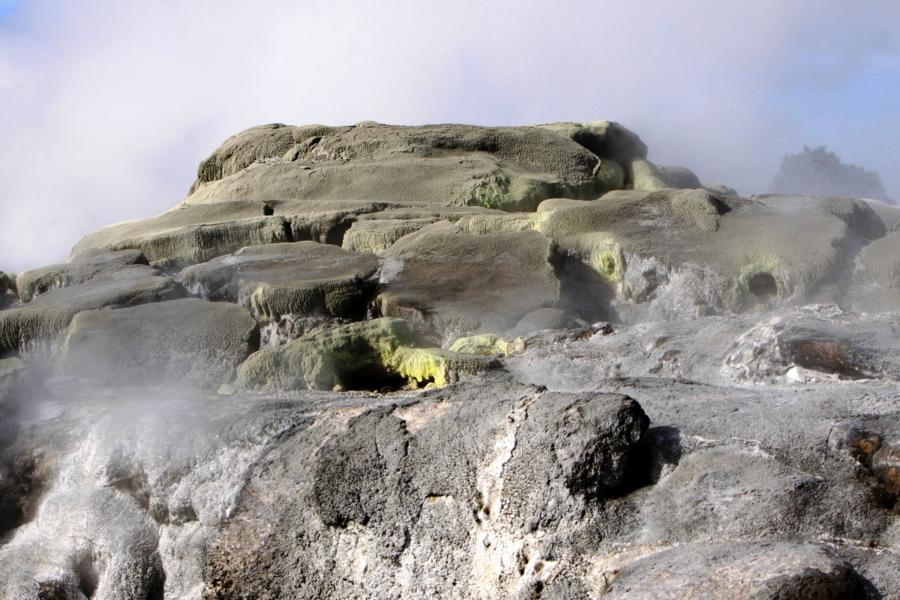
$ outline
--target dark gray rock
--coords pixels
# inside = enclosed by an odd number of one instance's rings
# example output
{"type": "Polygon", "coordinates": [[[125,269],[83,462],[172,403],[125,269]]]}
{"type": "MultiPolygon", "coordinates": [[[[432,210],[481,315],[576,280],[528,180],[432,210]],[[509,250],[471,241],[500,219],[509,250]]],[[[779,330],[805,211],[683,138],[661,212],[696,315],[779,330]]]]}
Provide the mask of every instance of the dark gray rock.
{"type": "Polygon", "coordinates": [[[533,310],[554,305],[559,297],[559,286],[551,262],[551,243],[537,232],[514,232],[478,235],[459,234],[450,223],[437,223],[402,238],[383,253],[398,264],[397,274],[389,278],[382,277],[383,285],[377,301],[381,313],[387,316],[401,317],[422,325],[442,339],[478,332],[502,332],[514,326],[519,319],[533,310]]]}
{"type": "Polygon", "coordinates": [[[213,544],[205,572],[212,596],[227,598],[265,593],[302,598],[318,589],[348,597],[401,595],[512,596],[518,588],[540,586],[540,569],[521,580],[515,547],[532,534],[535,509],[551,520],[564,518],[563,513],[572,501],[589,510],[622,475],[627,455],[638,440],[647,420],[637,403],[622,396],[543,394],[536,390],[505,384],[501,378],[492,384],[458,386],[452,393],[437,392],[399,406],[371,409],[346,421],[342,434],[331,437],[310,457],[306,454],[315,442],[306,436],[294,438],[250,480],[243,511],[213,544]],[[267,477],[263,473],[287,472],[297,458],[311,471],[308,481],[294,497],[259,497],[255,490],[267,477]],[[247,527],[262,521],[276,521],[280,526],[268,529],[264,539],[249,539],[247,527]],[[348,551],[324,556],[321,547],[341,548],[348,542],[348,551]],[[361,559],[368,564],[366,576],[355,569],[361,559]]]}

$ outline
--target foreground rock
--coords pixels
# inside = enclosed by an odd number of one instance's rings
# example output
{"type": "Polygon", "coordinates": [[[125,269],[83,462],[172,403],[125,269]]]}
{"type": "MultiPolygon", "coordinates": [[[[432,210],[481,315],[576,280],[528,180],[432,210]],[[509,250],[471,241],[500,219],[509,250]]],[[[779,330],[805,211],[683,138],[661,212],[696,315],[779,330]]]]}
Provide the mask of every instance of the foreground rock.
{"type": "MultiPolygon", "coordinates": [[[[14,597],[38,598],[41,589],[64,589],[98,598],[179,597],[239,598],[244,597],[510,597],[538,593],[560,598],[685,596],[702,589],[711,598],[856,598],[873,586],[887,596],[900,587],[890,545],[897,543],[890,513],[872,502],[867,480],[853,475],[856,459],[844,451],[825,451],[835,395],[827,389],[800,388],[788,394],[771,389],[743,390],[668,381],[605,380],[594,385],[607,390],[560,393],[520,384],[498,373],[441,390],[391,396],[304,392],[297,396],[208,398],[164,390],[82,388],[69,381],[51,385],[55,417],[29,426],[15,446],[16,456],[32,456],[46,491],[38,495],[41,518],[20,524],[14,537],[0,549],[1,589],[14,597]],[[748,426],[770,422],[747,438],[748,426]],[[51,458],[64,447],[67,461],[51,458]]],[[[886,397],[876,385],[852,383],[839,397],[886,397]]],[[[866,411],[886,411],[892,404],[869,401],[866,411]]]]}
{"type": "Polygon", "coordinates": [[[620,396],[565,396],[514,387],[485,396],[483,385],[458,388],[452,395],[438,393],[404,406],[369,410],[349,419],[341,418],[347,433],[315,449],[305,436],[298,436],[254,471],[246,491],[247,502],[212,546],[205,572],[212,597],[235,598],[267,593],[283,597],[341,596],[400,597],[511,597],[534,588],[554,573],[548,561],[563,563],[579,552],[580,537],[595,527],[603,506],[601,500],[620,484],[627,465],[627,455],[646,426],[646,418],[637,403],[620,396]],[[300,460],[313,477],[294,494],[258,494],[256,486],[266,486],[264,471],[283,478],[300,460]],[[322,556],[321,547],[335,548],[332,558],[322,556]],[[582,514],[581,524],[572,523],[570,514],[582,514]],[[600,473],[606,478],[599,487],[593,476],[600,473]],[[271,523],[260,538],[259,523],[271,523]]]}
{"type": "Polygon", "coordinates": [[[653,599],[702,597],[741,600],[759,599],[864,600],[869,597],[865,585],[849,564],[822,546],[776,544],[713,544],[681,547],[661,552],[640,560],[612,576],[613,582],[603,598],[653,599]],[[656,584],[663,581],[666,585],[661,591],[656,584]]]}
{"type": "Polygon", "coordinates": [[[206,387],[230,381],[236,366],[259,347],[259,333],[256,322],[247,311],[237,306],[194,299],[183,299],[119,309],[81,312],[71,322],[63,342],[59,363],[64,373],[94,379],[110,385],[144,385],[162,383],[176,383],[189,386],[206,387]]]}

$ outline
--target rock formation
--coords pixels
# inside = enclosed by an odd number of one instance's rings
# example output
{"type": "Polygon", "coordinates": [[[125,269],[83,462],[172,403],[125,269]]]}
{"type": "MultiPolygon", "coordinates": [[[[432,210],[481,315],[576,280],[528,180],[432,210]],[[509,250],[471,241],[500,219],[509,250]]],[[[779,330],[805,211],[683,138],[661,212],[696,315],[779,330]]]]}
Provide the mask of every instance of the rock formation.
{"type": "Polygon", "coordinates": [[[346,127],[268,125],[247,130],[227,140],[204,161],[186,200],[161,216],[109,226],[79,241],[66,263],[0,278],[0,597],[17,599],[534,598],[878,599],[900,597],[900,393],[900,208],[870,200],[776,196],[741,197],[727,186],[703,183],[687,168],[652,164],[641,138],[615,122],[597,121],[504,128],[453,125],[398,127],[368,122],[346,127]]]}

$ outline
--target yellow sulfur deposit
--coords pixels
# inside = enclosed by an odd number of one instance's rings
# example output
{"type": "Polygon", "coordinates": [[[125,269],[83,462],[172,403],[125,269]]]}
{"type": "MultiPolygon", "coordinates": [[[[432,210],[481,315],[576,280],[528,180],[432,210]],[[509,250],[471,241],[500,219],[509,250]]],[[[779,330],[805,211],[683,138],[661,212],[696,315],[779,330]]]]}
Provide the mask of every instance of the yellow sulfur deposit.
{"type": "Polygon", "coordinates": [[[493,334],[480,334],[457,339],[448,349],[452,352],[490,356],[507,356],[524,350],[524,340],[517,338],[510,341],[493,334]]]}

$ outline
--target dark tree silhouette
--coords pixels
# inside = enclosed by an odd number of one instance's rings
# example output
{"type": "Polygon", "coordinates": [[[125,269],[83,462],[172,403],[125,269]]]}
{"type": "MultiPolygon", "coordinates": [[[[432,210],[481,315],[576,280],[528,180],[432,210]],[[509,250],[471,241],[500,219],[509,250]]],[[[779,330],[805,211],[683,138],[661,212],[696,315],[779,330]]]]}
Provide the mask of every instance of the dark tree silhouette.
{"type": "Polygon", "coordinates": [[[875,199],[891,202],[878,174],[855,165],[844,164],[836,154],[827,150],[825,146],[811,148],[804,146],[804,152],[786,155],[782,160],[780,171],[775,177],[770,187],[770,193],[827,196],[840,196],[875,199]]]}

